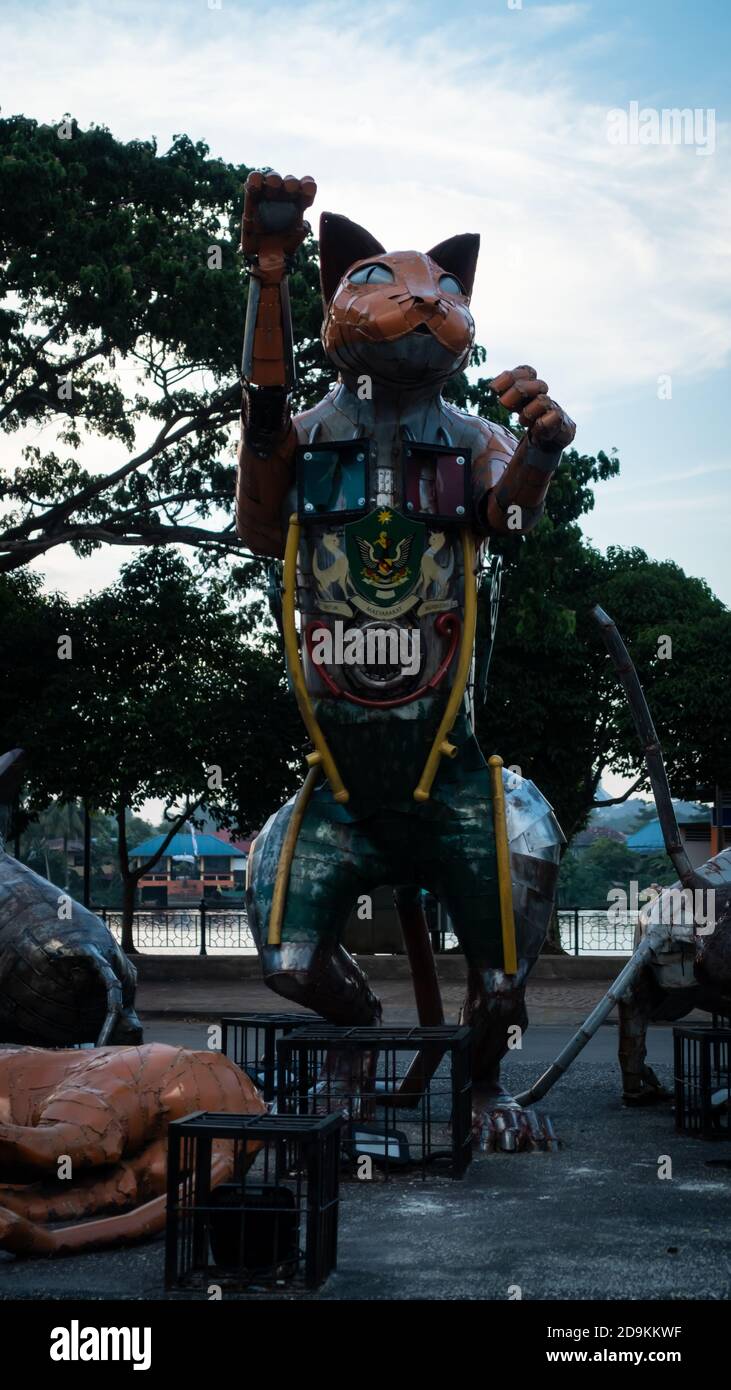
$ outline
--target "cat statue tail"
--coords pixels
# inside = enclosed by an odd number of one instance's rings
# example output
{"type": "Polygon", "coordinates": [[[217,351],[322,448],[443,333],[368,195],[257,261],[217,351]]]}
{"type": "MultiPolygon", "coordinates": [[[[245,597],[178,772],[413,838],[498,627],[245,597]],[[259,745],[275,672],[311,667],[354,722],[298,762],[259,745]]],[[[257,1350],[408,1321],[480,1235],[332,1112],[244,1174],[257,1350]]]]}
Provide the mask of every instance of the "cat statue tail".
{"type": "MultiPolygon", "coordinates": [[[[684,886],[708,887],[708,881],[691,866],[681,840],[659,742],[633,662],[611,617],[598,604],[591,611],[625,692],[652,787],[667,851],[684,886]]],[[[605,995],[547,1070],[530,1089],[516,1098],[519,1104],[528,1106],[543,1098],[583,1049],[615,1005],[627,992],[643,966],[661,945],[666,945],[672,936],[672,926],[659,921],[651,924],[629,960],[605,995]]]]}

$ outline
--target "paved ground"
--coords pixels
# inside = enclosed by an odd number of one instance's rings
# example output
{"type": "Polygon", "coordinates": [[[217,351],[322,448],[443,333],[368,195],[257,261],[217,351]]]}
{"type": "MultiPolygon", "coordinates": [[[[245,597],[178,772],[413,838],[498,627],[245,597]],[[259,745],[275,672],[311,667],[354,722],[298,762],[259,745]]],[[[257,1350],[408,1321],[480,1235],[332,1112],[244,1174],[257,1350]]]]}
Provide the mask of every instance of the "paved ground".
{"type": "MultiPolygon", "coordinates": [[[[575,1032],[573,1024],[532,1024],[524,1036],[519,1060],[532,1069],[530,1080],[535,1079],[575,1032]]],[[[208,1045],[208,1020],[200,1018],[172,1019],[160,1017],[146,1021],[146,1040],[166,1042],[204,1050],[208,1045]]],[[[587,1047],[582,1058],[597,1064],[602,1064],[613,1074],[617,1064],[617,1031],[615,1022],[611,1020],[598,1031],[587,1047]]],[[[672,1029],[668,1027],[651,1028],[649,1049],[652,1063],[662,1062],[672,1069],[672,1029]]],[[[404,1022],[415,1022],[415,1019],[407,1018],[404,1022]]],[[[401,1021],[392,1017],[391,1022],[401,1021]]]]}
{"type": "MultiPolygon", "coordinates": [[[[204,1018],[214,1024],[224,1013],[296,1007],[280,1000],[258,979],[233,982],[180,981],[172,984],[141,980],[138,987],[137,1004],[141,1015],[175,1018],[204,1018]]],[[[529,983],[527,993],[528,1011],[531,1023],[581,1023],[609,986],[609,980],[583,981],[543,980],[529,983]]],[[[373,986],[383,1003],[385,1023],[416,1022],[412,984],[409,980],[377,980],[373,986]]],[[[465,992],[463,984],[442,980],[441,988],[447,1020],[456,1020],[465,992]]]]}
{"type": "MultiPolygon", "coordinates": [[[[627,1111],[620,1105],[615,1026],[604,1026],[545,1104],[562,1139],[563,1148],[550,1154],[476,1156],[464,1180],[455,1182],[445,1177],[397,1178],[387,1184],[349,1181],[342,1188],[338,1270],[317,1297],[321,1299],[508,1299],[519,1285],[524,1299],[729,1299],[731,1295],[731,1143],[709,1144],[675,1136],[670,1105],[647,1111],[627,1111]],[[671,1178],[658,1177],[665,1155],[672,1161],[671,1178]]],[[[163,1299],[161,1240],[133,1249],[54,1262],[21,1262],[0,1253],[0,1298],[53,1299],[65,1297],[163,1299]]],[[[602,990],[585,982],[578,986],[542,984],[533,988],[532,1023],[522,1049],[507,1058],[505,1075],[516,1090],[528,1084],[552,1057],[602,990]]],[[[258,987],[236,987],[229,1001],[218,986],[213,1007],[176,985],[176,1011],[191,1009],[188,1018],[147,1015],[146,1038],[206,1046],[206,1025],[230,1008],[266,1007],[270,997],[258,987]]],[[[671,1083],[671,1029],[652,1028],[649,1055],[666,1083],[671,1083]]],[[[389,981],[381,987],[391,1022],[410,1017],[401,984],[389,981]]],[[[155,986],[145,986],[143,1008],[151,1007],[155,986]]]]}

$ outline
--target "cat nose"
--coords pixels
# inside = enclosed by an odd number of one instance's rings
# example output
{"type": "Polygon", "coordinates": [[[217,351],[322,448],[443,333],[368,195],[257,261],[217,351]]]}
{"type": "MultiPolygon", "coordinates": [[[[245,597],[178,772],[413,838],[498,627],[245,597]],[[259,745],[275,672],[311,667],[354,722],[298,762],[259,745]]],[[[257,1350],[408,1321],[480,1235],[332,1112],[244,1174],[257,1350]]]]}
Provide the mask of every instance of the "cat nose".
{"type": "Polygon", "coordinates": [[[434,295],[414,295],[412,298],[412,305],[417,308],[422,308],[426,310],[433,311],[437,308],[438,296],[434,295]]]}

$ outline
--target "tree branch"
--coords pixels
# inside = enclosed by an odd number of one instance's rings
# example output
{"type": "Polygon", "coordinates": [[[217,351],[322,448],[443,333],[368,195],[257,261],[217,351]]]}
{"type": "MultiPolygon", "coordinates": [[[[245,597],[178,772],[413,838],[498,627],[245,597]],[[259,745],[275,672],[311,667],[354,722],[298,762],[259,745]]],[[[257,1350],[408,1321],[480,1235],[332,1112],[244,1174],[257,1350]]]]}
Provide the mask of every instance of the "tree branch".
{"type": "Polygon", "coordinates": [[[611,806],[624,803],[647,779],[647,774],[642,772],[628,790],[623,794],[619,796],[599,801],[595,800],[591,803],[593,807],[600,808],[611,806]]]}
{"type": "Polygon", "coordinates": [[[59,545],[81,540],[94,540],[111,544],[127,546],[139,546],[178,543],[188,544],[240,554],[245,549],[241,541],[232,535],[229,527],[220,532],[211,532],[194,526],[157,526],[135,532],[118,533],[102,524],[72,527],[51,537],[34,541],[0,541],[0,551],[6,551],[5,559],[0,556],[0,573],[9,573],[59,545]]]}
{"type": "Polygon", "coordinates": [[[206,407],[193,416],[177,431],[170,433],[178,421],[185,418],[187,412],[180,412],[167,421],[148,448],[132,458],[112,473],[100,476],[71,497],[51,507],[42,515],[30,517],[7,532],[5,538],[0,540],[0,549],[8,549],[6,541],[20,539],[37,529],[48,530],[64,521],[76,510],[82,508],[104,491],[118,483],[164,451],[204,425],[209,424],[217,412],[221,412],[221,419],[218,424],[229,423],[237,417],[238,411],[225,410],[227,403],[238,398],[239,386],[235,385],[229,388],[206,407]]]}
{"type": "MultiPolygon", "coordinates": [[[[0,384],[0,392],[4,394],[9,387],[12,386],[19,377],[32,363],[25,362],[19,364],[0,384]]],[[[63,319],[51,328],[51,330],[38,342],[32,346],[33,353],[36,354],[48,344],[54,338],[64,325],[63,319]]]]}
{"type": "MultiPolygon", "coordinates": [[[[134,506],[109,516],[105,521],[97,524],[107,527],[114,527],[123,522],[133,527],[137,521],[141,530],[148,529],[143,506],[139,502],[134,506]]],[[[189,492],[182,491],[165,497],[152,497],[145,505],[148,511],[153,512],[157,507],[165,509],[170,505],[177,502],[192,502],[189,492]]],[[[203,503],[209,503],[219,504],[226,498],[230,499],[230,494],[221,490],[203,495],[196,500],[196,505],[203,503]]],[[[0,535],[0,550],[3,550],[3,541],[0,535]]]]}
{"type": "Polygon", "coordinates": [[[173,822],[156,854],[152,856],[144,863],[132,872],[130,876],[137,881],[153,868],[163,855],[170,844],[174,836],[181,827],[202,804],[205,798],[205,793],[192,803],[186,798],[184,810],[173,822]]]}
{"type": "MultiPolygon", "coordinates": [[[[110,345],[108,340],[103,340],[101,343],[68,361],[55,363],[47,358],[43,363],[49,374],[59,380],[95,357],[104,354],[110,345]]],[[[51,405],[57,414],[70,413],[68,409],[54,403],[39,389],[38,380],[20,391],[0,408],[0,423],[9,417],[20,402],[30,396],[37,395],[51,405]]],[[[24,370],[29,369],[31,364],[27,364],[15,370],[15,378],[24,370]]],[[[42,374],[35,367],[37,377],[42,374]]]]}

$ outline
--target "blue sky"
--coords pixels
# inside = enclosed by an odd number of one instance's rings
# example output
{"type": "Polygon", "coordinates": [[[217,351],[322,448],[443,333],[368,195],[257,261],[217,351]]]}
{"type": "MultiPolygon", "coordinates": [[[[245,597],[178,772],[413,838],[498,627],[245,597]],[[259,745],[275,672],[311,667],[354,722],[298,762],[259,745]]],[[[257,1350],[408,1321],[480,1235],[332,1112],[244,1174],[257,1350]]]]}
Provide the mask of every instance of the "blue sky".
{"type": "MultiPolygon", "coordinates": [[[[577,446],[585,453],[617,445],[623,463],[621,479],[603,486],[584,530],[598,544],[640,545],[656,558],[672,558],[731,601],[728,526],[731,451],[728,415],[731,339],[729,87],[731,4],[649,0],[540,4],[510,0],[385,3],[250,4],[248,0],[185,0],[30,4],[5,3],[0,17],[0,92],[3,114],[19,111],[49,121],[70,110],[81,122],[107,124],[121,139],[156,136],[163,148],[175,132],[185,131],[225,158],[315,175],[321,189],[313,212],[331,208],[365,223],[391,248],[430,245],[457,231],[479,231],[483,241],[473,307],[490,372],[532,361],[578,422],[577,446]],[[713,152],[688,145],[612,145],[607,137],[607,112],[635,101],[642,108],[694,108],[715,113],[713,152]],[[670,377],[671,398],[658,399],[658,380],[670,377]]],[[[48,582],[75,593],[108,580],[128,553],[106,552],[82,564],[60,551],[42,566],[48,582]]],[[[100,468],[119,463],[116,445],[93,445],[100,468]]]]}

